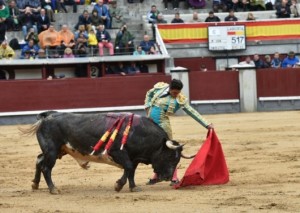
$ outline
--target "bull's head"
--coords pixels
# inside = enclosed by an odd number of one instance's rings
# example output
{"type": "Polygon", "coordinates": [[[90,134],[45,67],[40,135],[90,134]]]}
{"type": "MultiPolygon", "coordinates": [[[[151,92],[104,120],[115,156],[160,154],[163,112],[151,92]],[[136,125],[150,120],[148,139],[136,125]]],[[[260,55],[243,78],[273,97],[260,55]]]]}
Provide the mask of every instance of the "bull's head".
{"type": "Polygon", "coordinates": [[[179,161],[180,161],[181,153],[183,149],[183,145],[181,145],[177,142],[168,140],[161,148],[158,152],[155,153],[152,159],[152,164],[154,171],[158,176],[159,181],[160,180],[171,180],[173,174],[179,161]]]}

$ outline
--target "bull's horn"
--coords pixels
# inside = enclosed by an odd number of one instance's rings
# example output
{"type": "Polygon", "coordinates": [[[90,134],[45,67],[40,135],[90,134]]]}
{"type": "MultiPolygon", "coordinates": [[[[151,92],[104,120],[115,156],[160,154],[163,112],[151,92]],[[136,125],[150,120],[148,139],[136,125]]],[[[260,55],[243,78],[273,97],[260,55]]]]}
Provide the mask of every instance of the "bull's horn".
{"type": "Polygon", "coordinates": [[[196,155],[197,154],[190,156],[186,156],[182,153],[181,152],[181,157],[185,159],[191,159],[195,157],[196,155]]]}
{"type": "Polygon", "coordinates": [[[181,146],[179,145],[174,145],[172,141],[168,140],[167,142],[166,140],[166,145],[168,148],[176,150],[177,149],[181,146]]]}

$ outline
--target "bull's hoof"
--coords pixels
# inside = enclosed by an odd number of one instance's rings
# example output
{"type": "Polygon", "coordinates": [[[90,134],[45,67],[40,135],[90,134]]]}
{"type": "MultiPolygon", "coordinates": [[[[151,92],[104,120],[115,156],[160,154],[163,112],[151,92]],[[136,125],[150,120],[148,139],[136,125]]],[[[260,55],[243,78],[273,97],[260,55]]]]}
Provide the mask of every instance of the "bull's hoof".
{"type": "Polygon", "coordinates": [[[116,189],[114,190],[118,192],[122,190],[123,186],[124,185],[122,185],[117,182],[116,181],[114,188],[116,189]]]}
{"type": "Polygon", "coordinates": [[[138,192],[142,191],[142,188],[136,186],[132,188],[130,188],[131,193],[132,192],[138,192]]]}
{"type": "Polygon", "coordinates": [[[39,188],[39,184],[34,182],[33,181],[32,185],[31,185],[33,190],[37,190],[39,188]]]}
{"type": "Polygon", "coordinates": [[[89,162],[85,162],[86,163],[80,164],[81,167],[86,170],[90,168],[89,162]]]}
{"type": "Polygon", "coordinates": [[[50,188],[50,193],[54,195],[60,194],[60,190],[59,190],[55,187],[51,189],[50,188]]]}

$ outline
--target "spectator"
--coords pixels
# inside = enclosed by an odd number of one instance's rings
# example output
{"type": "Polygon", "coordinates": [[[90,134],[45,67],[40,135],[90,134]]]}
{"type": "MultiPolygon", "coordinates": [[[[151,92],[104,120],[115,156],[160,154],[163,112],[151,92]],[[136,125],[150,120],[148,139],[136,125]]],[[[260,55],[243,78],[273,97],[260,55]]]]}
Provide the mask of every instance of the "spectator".
{"type": "Polygon", "coordinates": [[[75,39],[76,41],[79,36],[79,34],[83,34],[86,39],[88,39],[88,30],[87,32],[84,25],[80,25],[79,24],[78,29],[79,30],[75,31],[74,35],[75,37],[75,39]]]}
{"type": "Polygon", "coordinates": [[[249,7],[251,11],[260,11],[265,10],[265,1],[262,1],[257,0],[253,1],[249,1],[249,7]]]}
{"type": "Polygon", "coordinates": [[[154,42],[150,40],[149,35],[144,35],[143,39],[144,40],[140,42],[140,46],[142,47],[143,51],[145,51],[145,53],[148,53],[151,47],[155,45],[155,44],[154,42]]]}
{"type": "Polygon", "coordinates": [[[246,60],[239,63],[241,65],[246,65],[255,66],[255,64],[253,60],[252,61],[250,56],[248,56],[244,59],[246,60]]]}
{"type": "Polygon", "coordinates": [[[207,71],[207,69],[206,65],[202,64],[200,67],[200,71],[205,72],[207,71]]]}
{"type": "Polygon", "coordinates": [[[60,1],[60,5],[61,7],[65,12],[66,13],[67,13],[67,9],[66,9],[65,5],[73,6],[73,13],[77,13],[77,5],[75,1],[76,0],[58,0],[60,1]]]}
{"type": "Polygon", "coordinates": [[[140,55],[146,55],[145,51],[143,50],[141,46],[137,46],[136,50],[133,52],[133,55],[137,55],[135,56],[140,55]]]}
{"type": "Polygon", "coordinates": [[[239,5],[242,9],[243,11],[247,11],[251,10],[250,5],[250,4],[249,0],[242,0],[238,3],[241,5],[239,5]]]}
{"type": "Polygon", "coordinates": [[[31,56],[30,51],[26,51],[24,54],[24,56],[21,56],[20,59],[35,59],[31,56]]]}
{"type": "Polygon", "coordinates": [[[127,29],[127,27],[125,23],[121,28],[119,32],[117,34],[115,42],[116,51],[121,54],[127,54],[132,55],[132,54],[134,50],[134,38],[135,38],[127,29]]]}
{"type": "Polygon", "coordinates": [[[42,33],[41,32],[48,29],[50,25],[50,20],[48,16],[46,15],[46,11],[45,9],[41,9],[40,12],[40,16],[39,14],[36,18],[37,23],[37,27],[38,33],[42,33]]]}
{"type": "Polygon", "coordinates": [[[124,64],[123,62],[118,62],[118,63],[117,65],[113,67],[113,73],[115,74],[119,74],[124,76],[125,75],[128,73],[128,69],[124,64]]]}
{"type": "Polygon", "coordinates": [[[143,63],[145,62],[141,62],[137,63],[137,66],[141,73],[149,73],[149,69],[147,65],[145,64],[143,63]]]}
{"type": "Polygon", "coordinates": [[[269,68],[272,67],[271,62],[272,64],[272,60],[270,55],[265,55],[265,63],[264,61],[265,68],[269,68]]]}
{"type": "Polygon", "coordinates": [[[290,18],[290,16],[291,12],[290,7],[288,3],[288,0],[281,0],[281,4],[279,4],[276,8],[276,12],[277,18],[290,18]]]}
{"type": "Polygon", "coordinates": [[[292,14],[294,18],[299,17],[299,12],[297,6],[297,0],[291,0],[291,4],[290,8],[291,14],[292,14]]]}
{"type": "Polygon", "coordinates": [[[201,22],[201,19],[199,17],[197,12],[193,12],[192,19],[191,18],[190,23],[196,23],[201,22]]]}
{"type": "Polygon", "coordinates": [[[130,65],[127,70],[128,70],[128,74],[133,74],[140,73],[139,67],[137,66],[136,62],[132,62],[134,61],[130,62],[130,65]]]}
{"type": "Polygon", "coordinates": [[[0,0],[0,42],[4,41],[5,39],[6,30],[9,25],[8,23],[9,13],[8,7],[4,4],[3,0],[0,0]]]}
{"type": "Polygon", "coordinates": [[[239,0],[226,0],[227,7],[230,13],[230,10],[232,10],[236,12],[237,12],[239,5],[240,1],[239,3],[239,0]]]}
{"type": "Polygon", "coordinates": [[[23,30],[24,39],[27,35],[27,33],[30,28],[33,28],[35,33],[37,33],[37,26],[35,24],[36,19],[34,15],[32,13],[30,8],[28,6],[25,10],[25,13],[20,15],[19,18],[20,22],[22,26],[22,32],[23,30]]]}
{"type": "Polygon", "coordinates": [[[157,17],[157,21],[156,24],[166,24],[167,22],[164,18],[162,13],[159,13],[157,17]]]}
{"type": "Polygon", "coordinates": [[[63,55],[65,49],[68,48],[74,49],[76,44],[75,43],[75,37],[73,33],[68,27],[69,26],[65,25],[66,24],[62,25],[61,30],[58,32],[59,36],[60,47],[59,48],[59,55],[63,55]]]}
{"type": "Polygon", "coordinates": [[[87,38],[83,32],[81,32],[78,34],[79,35],[75,37],[76,41],[76,48],[75,46],[76,52],[76,56],[79,57],[86,57],[87,55],[87,50],[88,40],[87,38]]]}
{"type": "Polygon", "coordinates": [[[10,26],[8,26],[8,28],[13,30],[16,31],[20,30],[19,22],[18,17],[20,14],[20,12],[16,5],[16,2],[13,0],[9,2],[9,8],[8,6],[9,12],[9,18],[7,19],[11,20],[9,22],[10,26]]]}
{"type": "Polygon", "coordinates": [[[101,18],[105,25],[106,29],[110,29],[111,25],[111,22],[109,13],[109,9],[107,5],[105,4],[104,4],[103,0],[98,0],[98,3],[94,6],[94,10],[97,10],[98,12],[98,14],[101,18]]]}
{"type": "Polygon", "coordinates": [[[70,48],[66,48],[64,51],[63,59],[64,58],[75,58],[74,53],[73,55],[73,50],[70,48]]]}
{"type": "Polygon", "coordinates": [[[54,58],[59,57],[58,51],[60,47],[60,38],[59,34],[55,29],[53,25],[50,25],[48,29],[48,30],[43,31],[38,35],[40,47],[46,50],[46,56],[54,58]]]}
{"type": "Polygon", "coordinates": [[[246,22],[247,21],[255,21],[256,19],[253,14],[252,12],[249,12],[247,16],[246,22]]]}
{"type": "Polygon", "coordinates": [[[231,9],[229,12],[229,15],[225,17],[224,21],[228,22],[237,21],[238,21],[238,19],[234,14],[234,10],[231,9]]]}
{"type": "MultiPolygon", "coordinates": [[[[178,10],[176,9],[179,8],[179,0],[171,0],[172,6],[174,10],[178,10]]],[[[166,11],[168,8],[168,1],[170,0],[163,0],[164,6],[166,11]]]]}
{"type": "Polygon", "coordinates": [[[258,54],[254,54],[253,60],[256,68],[259,69],[267,67],[265,65],[265,64],[260,58],[258,54]]]}
{"type": "Polygon", "coordinates": [[[11,48],[6,40],[5,40],[3,41],[2,42],[0,48],[0,58],[5,58],[7,59],[14,58],[15,54],[14,50],[11,48]]]}
{"type": "Polygon", "coordinates": [[[282,63],[280,58],[280,54],[277,52],[275,52],[274,55],[274,57],[271,62],[271,67],[276,68],[277,68],[281,67],[281,63],[282,63]]]}
{"type": "Polygon", "coordinates": [[[94,31],[96,34],[96,27],[97,29],[99,25],[104,24],[104,22],[103,22],[101,17],[98,16],[98,12],[97,10],[93,10],[92,12],[91,19],[91,24],[94,31]]]}
{"type": "Polygon", "coordinates": [[[156,5],[152,5],[151,8],[151,9],[147,14],[147,19],[149,23],[153,23],[153,24],[157,22],[157,17],[159,13],[159,11],[157,9],[156,5]]]}
{"type": "Polygon", "coordinates": [[[288,55],[282,62],[282,67],[284,68],[291,67],[295,67],[296,64],[299,63],[299,58],[294,55],[296,54],[292,51],[291,50],[288,54],[288,55]]]}
{"type": "Polygon", "coordinates": [[[227,12],[228,8],[227,7],[227,3],[226,5],[227,0],[213,0],[212,6],[213,12],[214,12],[218,13],[220,9],[222,12],[227,12]]]}
{"type": "Polygon", "coordinates": [[[29,42],[29,40],[33,39],[36,45],[39,41],[37,32],[35,32],[34,28],[30,28],[28,31],[28,32],[24,40],[27,42],[29,42]]]}
{"type": "Polygon", "coordinates": [[[91,19],[89,12],[86,10],[85,9],[81,15],[80,15],[78,19],[78,23],[76,24],[75,29],[78,30],[78,26],[80,25],[84,25],[85,28],[88,32],[91,27],[92,20],[91,19]]]}
{"type": "Polygon", "coordinates": [[[155,45],[153,47],[152,45],[148,53],[146,54],[151,55],[156,55],[160,53],[156,50],[155,45]]]}
{"type": "Polygon", "coordinates": [[[56,11],[57,9],[60,13],[65,12],[63,13],[68,13],[68,12],[65,5],[63,0],[51,0],[52,2],[52,6],[56,11]],[[56,3],[53,3],[54,2],[56,3]]]}
{"type": "Polygon", "coordinates": [[[53,8],[52,10],[52,5],[51,0],[41,0],[41,7],[46,10],[47,15],[50,19],[51,22],[55,22],[53,8]]]}
{"type": "Polygon", "coordinates": [[[41,1],[39,0],[28,0],[26,3],[26,7],[29,7],[32,13],[36,15],[40,13],[41,7],[41,1]]]}
{"type": "Polygon", "coordinates": [[[111,4],[111,6],[109,10],[110,11],[111,19],[111,26],[112,24],[111,28],[115,29],[119,29],[123,23],[123,15],[120,8],[117,7],[117,1],[112,1],[111,4]]]}
{"type": "Polygon", "coordinates": [[[114,55],[114,48],[112,43],[111,42],[111,37],[108,31],[105,30],[105,26],[103,25],[99,25],[99,27],[97,31],[96,38],[97,36],[99,51],[99,55],[101,56],[105,55],[103,53],[103,47],[107,48],[109,49],[109,53],[111,56],[114,55]]]}
{"type": "Polygon", "coordinates": [[[181,13],[177,12],[176,11],[174,19],[170,22],[173,23],[184,23],[184,21],[180,18],[180,14],[181,13]]]}
{"type": "Polygon", "coordinates": [[[43,59],[47,58],[46,55],[45,50],[43,49],[39,49],[38,54],[36,57],[38,59],[43,59]]]}
{"type": "Polygon", "coordinates": [[[205,20],[205,22],[220,22],[221,21],[219,17],[214,15],[214,12],[212,11],[210,11],[208,16],[205,20]]]}
{"type": "Polygon", "coordinates": [[[27,0],[16,0],[16,3],[18,8],[21,13],[25,13],[25,9],[27,4],[27,0]]]}
{"type": "Polygon", "coordinates": [[[274,10],[274,8],[275,0],[265,0],[265,9],[268,10],[274,10]]]}
{"type": "Polygon", "coordinates": [[[89,46],[91,56],[95,56],[98,50],[98,42],[96,34],[94,30],[92,29],[91,29],[88,34],[88,48],[89,46]]]}
{"type": "Polygon", "coordinates": [[[28,59],[28,57],[31,58],[35,58],[38,54],[39,49],[40,49],[38,45],[36,45],[34,40],[32,39],[28,41],[28,44],[23,47],[21,51],[21,57],[19,58],[24,59],[28,59]],[[27,56],[26,58],[26,54],[27,52],[27,56]]]}

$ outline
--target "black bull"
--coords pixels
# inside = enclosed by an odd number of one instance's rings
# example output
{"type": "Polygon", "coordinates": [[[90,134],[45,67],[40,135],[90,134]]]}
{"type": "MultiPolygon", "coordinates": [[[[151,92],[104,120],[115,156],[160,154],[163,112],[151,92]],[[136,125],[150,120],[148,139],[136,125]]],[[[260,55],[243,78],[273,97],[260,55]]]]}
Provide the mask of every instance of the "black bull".
{"type": "Polygon", "coordinates": [[[56,160],[66,154],[69,154],[77,160],[80,165],[84,168],[89,161],[113,165],[124,169],[124,173],[120,179],[116,181],[115,190],[120,191],[126,183],[128,178],[129,184],[130,191],[138,191],[141,189],[136,186],[134,179],[135,171],[139,163],[152,164],[153,170],[157,173],[160,180],[170,180],[175,169],[182,155],[182,146],[176,142],[168,140],[168,137],[164,130],[147,118],[138,115],[134,115],[132,125],[128,135],[127,143],[125,144],[124,149],[120,150],[122,135],[130,116],[125,113],[76,114],[72,113],[61,113],[53,111],[48,111],[38,115],[38,121],[29,129],[22,132],[36,134],[42,153],[37,157],[36,170],[32,186],[33,189],[38,189],[41,176],[43,174],[50,192],[54,194],[59,193],[52,181],[51,172],[56,162],[56,160]],[[105,144],[97,151],[92,155],[93,148],[104,133],[119,117],[125,117],[125,121],[115,139],[107,155],[102,154],[105,144]]]}

